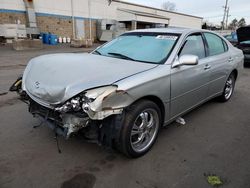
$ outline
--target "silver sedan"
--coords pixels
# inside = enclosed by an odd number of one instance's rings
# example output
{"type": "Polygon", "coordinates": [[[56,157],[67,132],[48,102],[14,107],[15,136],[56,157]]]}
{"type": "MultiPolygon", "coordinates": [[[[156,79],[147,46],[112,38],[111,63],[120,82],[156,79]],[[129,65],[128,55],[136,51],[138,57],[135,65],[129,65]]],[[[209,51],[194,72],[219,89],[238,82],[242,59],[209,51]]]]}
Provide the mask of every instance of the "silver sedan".
{"type": "Polygon", "coordinates": [[[68,138],[80,131],[86,139],[97,142],[110,147],[115,148],[130,157],[140,157],[150,150],[156,140],[160,128],[169,124],[189,111],[209,100],[216,97],[223,102],[229,101],[233,93],[236,80],[242,67],[243,59],[242,51],[234,47],[222,37],[211,31],[176,28],[166,28],[162,29],[152,29],[131,31],[107,43],[88,54],[56,54],[40,56],[31,60],[27,66],[22,77],[15,82],[9,90],[19,92],[21,99],[29,104],[29,112],[38,117],[46,120],[46,124],[54,130],[56,134],[60,134],[68,138]]]}

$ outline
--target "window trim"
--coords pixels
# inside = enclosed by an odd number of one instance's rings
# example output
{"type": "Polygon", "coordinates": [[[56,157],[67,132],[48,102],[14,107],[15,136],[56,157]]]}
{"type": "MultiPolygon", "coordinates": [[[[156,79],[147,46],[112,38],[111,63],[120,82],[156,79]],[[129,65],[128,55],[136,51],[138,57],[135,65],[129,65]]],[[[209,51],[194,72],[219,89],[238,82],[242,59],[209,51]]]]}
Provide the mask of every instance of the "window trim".
{"type": "Polygon", "coordinates": [[[225,51],[223,52],[228,52],[229,50],[229,48],[227,42],[223,39],[221,37],[221,39],[223,43],[224,49],[225,51]]]}

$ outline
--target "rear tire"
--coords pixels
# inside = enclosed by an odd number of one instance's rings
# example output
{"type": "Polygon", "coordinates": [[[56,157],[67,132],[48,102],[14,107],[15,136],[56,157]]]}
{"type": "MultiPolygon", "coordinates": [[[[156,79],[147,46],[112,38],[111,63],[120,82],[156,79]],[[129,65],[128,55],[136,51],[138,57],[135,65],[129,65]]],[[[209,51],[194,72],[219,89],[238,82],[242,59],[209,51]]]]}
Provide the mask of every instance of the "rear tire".
{"type": "Polygon", "coordinates": [[[161,112],[158,106],[154,102],[147,100],[142,100],[132,105],[125,113],[125,117],[121,129],[119,143],[117,143],[118,149],[123,153],[129,157],[134,158],[140,157],[147,153],[151,149],[157,138],[159,130],[161,126],[161,112]]]}
{"type": "Polygon", "coordinates": [[[229,101],[232,95],[233,95],[235,85],[236,77],[235,79],[235,74],[233,73],[231,73],[228,78],[225,84],[225,85],[222,95],[218,97],[219,101],[221,102],[225,102],[229,101]]]}
{"type": "Polygon", "coordinates": [[[244,68],[249,68],[250,66],[249,60],[248,62],[244,61],[244,68]]]}

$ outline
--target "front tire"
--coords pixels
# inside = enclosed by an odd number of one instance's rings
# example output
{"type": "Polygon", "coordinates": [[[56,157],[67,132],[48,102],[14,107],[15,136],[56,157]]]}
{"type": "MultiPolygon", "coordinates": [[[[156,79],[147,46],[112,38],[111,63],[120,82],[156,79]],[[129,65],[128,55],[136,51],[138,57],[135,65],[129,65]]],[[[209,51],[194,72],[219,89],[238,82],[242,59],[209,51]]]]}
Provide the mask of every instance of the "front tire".
{"type": "Polygon", "coordinates": [[[129,157],[136,158],[141,156],[147,153],[151,148],[155,142],[160,128],[161,120],[161,112],[158,106],[154,102],[146,100],[141,100],[130,107],[126,112],[125,118],[122,127],[119,142],[119,150],[129,157]]]}
{"type": "Polygon", "coordinates": [[[235,85],[236,77],[235,79],[235,74],[231,73],[227,80],[222,94],[219,98],[220,101],[223,102],[227,102],[229,99],[230,101],[230,99],[233,94],[235,85]]]}

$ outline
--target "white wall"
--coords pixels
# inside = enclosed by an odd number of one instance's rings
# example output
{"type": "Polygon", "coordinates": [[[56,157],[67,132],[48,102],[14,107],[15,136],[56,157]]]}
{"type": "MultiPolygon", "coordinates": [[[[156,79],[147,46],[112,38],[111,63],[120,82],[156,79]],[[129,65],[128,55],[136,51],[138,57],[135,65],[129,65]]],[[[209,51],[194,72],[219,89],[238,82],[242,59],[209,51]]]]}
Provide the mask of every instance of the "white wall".
{"type": "MultiPolygon", "coordinates": [[[[113,2],[109,7],[108,5],[108,1],[104,0],[91,0],[91,17],[99,19],[103,18],[110,19],[118,19],[118,15],[119,11],[116,8],[120,8],[138,11],[150,13],[170,18],[170,26],[175,26],[197,28],[201,28],[202,20],[201,18],[194,17],[186,15],[173,13],[154,9],[122,3],[117,2],[113,2]]],[[[33,0],[36,12],[43,13],[70,16],[72,15],[71,8],[71,0],[33,0]]],[[[88,4],[88,0],[73,0],[74,16],[78,17],[89,18],[88,4]]],[[[0,0],[0,9],[25,10],[23,0],[0,0]]]]}
{"type": "Polygon", "coordinates": [[[71,1],[69,0],[37,0],[33,0],[34,4],[34,5],[36,12],[52,14],[57,14],[62,15],[71,16],[71,1]]]}
{"type": "Polygon", "coordinates": [[[0,9],[6,9],[15,10],[19,10],[24,11],[25,9],[24,3],[23,0],[0,0],[0,9]]]}
{"type": "MultiPolygon", "coordinates": [[[[128,4],[123,4],[119,3],[119,8],[121,8],[138,11],[150,13],[155,14],[166,17],[170,18],[169,25],[171,26],[186,27],[197,28],[201,28],[202,22],[202,18],[195,17],[182,14],[175,13],[164,11],[153,9],[148,8],[144,7],[136,6],[128,4]]],[[[116,4],[118,3],[113,3],[116,4]]]]}

